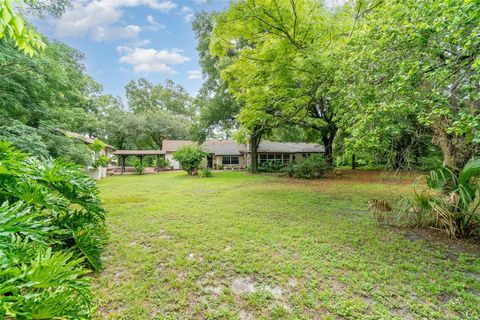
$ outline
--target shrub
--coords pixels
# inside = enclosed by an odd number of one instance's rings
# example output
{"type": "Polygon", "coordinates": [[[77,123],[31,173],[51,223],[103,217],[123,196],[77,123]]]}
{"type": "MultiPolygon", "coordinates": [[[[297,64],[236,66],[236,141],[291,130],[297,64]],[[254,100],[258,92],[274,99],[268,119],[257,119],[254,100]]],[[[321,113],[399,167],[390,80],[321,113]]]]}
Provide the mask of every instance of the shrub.
{"type": "Polygon", "coordinates": [[[92,167],[96,168],[101,167],[106,167],[108,164],[108,157],[104,155],[100,155],[94,162],[93,160],[92,167]]]}
{"type": "Polygon", "coordinates": [[[144,171],[144,167],[143,163],[139,160],[136,160],[134,163],[134,167],[135,171],[138,175],[142,175],[144,171]]]}
{"type": "Polygon", "coordinates": [[[17,120],[15,120],[7,125],[0,126],[0,140],[5,140],[10,142],[17,148],[23,151],[39,157],[47,157],[49,153],[47,146],[42,140],[42,138],[38,131],[39,130],[26,125],[17,120]]]}
{"type": "Polygon", "coordinates": [[[105,148],[105,143],[102,141],[98,139],[97,139],[93,141],[94,142],[88,145],[88,147],[93,151],[97,153],[101,151],[105,148]]]}
{"type": "Polygon", "coordinates": [[[316,179],[322,177],[328,169],[328,167],[326,163],[323,155],[312,155],[306,159],[300,162],[295,162],[291,164],[283,169],[286,174],[290,177],[304,179],[316,179]]]}
{"type": "Polygon", "coordinates": [[[431,227],[443,230],[452,238],[461,237],[480,236],[480,185],[476,179],[480,174],[480,157],[469,161],[460,172],[456,174],[448,168],[443,168],[431,171],[427,179],[427,184],[430,190],[420,193],[416,193],[413,200],[405,199],[401,201],[397,212],[403,219],[403,221],[422,227],[431,227]]]}
{"type": "Polygon", "coordinates": [[[91,295],[89,286],[88,267],[98,271],[101,267],[100,254],[106,237],[105,226],[105,211],[101,206],[97,187],[93,181],[83,173],[82,168],[64,161],[47,159],[40,161],[14,149],[11,144],[0,141],[0,212],[0,318],[31,319],[70,319],[89,318],[91,311],[91,295]]]}
{"type": "Polygon", "coordinates": [[[171,167],[171,163],[166,159],[164,158],[160,158],[157,162],[157,167],[162,168],[169,168],[171,167]]]}
{"type": "Polygon", "coordinates": [[[198,173],[199,177],[204,178],[208,178],[212,177],[212,172],[206,168],[201,168],[203,169],[200,169],[198,173]]]}
{"type": "Polygon", "coordinates": [[[30,127],[16,120],[10,123],[0,126],[0,141],[4,140],[9,142],[18,149],[35,157],[46,157],[51,156],[55,158],[62,158],[70,162],[85,165],[91,164],[92,158],[91,156],[92,150],[86,146],[84,142],[77,139],[73,139],[66,136],[56,128],[58,124],[50,125],[42,122],[38,128],[30,127]]]}
{"type": "Polygon", "coordinates": [[[183,170],[187,171],[188,175],[196,175],[199,167],[202,161],[208,154],[198,147],[192,146],[184,146],[175,152],[173,156],[175,160],[179,161],[180,164],[183,170]]]}
{"type": "Polygon", "coordinates": [[[281,162],[279,161],[270,160],[270,161],[265,162],[265,163],[258,166],[258,172],[263,173],[275,173],[280,172],[283,166],[281,162]]]}

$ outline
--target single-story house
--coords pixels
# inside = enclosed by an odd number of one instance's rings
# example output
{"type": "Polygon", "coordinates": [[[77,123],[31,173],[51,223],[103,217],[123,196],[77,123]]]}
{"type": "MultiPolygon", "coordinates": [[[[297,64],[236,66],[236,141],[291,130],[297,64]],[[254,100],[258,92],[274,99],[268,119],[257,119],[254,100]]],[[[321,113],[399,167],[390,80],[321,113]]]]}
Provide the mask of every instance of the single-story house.
{"type": "Polygon", "coordinates": [[[246,150],[246,144],[239,144],[233,140],[207,140],[201,146],[204,151],[208,153],[207,160],[205,166],[208,168],[240,168],[242,169],[248,166],[245,160],[244,154],[246,150]]]}
{"type": "MultiPolygon", "coordinates": [[[[302,161],[309,156],[313,154],[318,154],[325,153],[324,146],[312,143],[296,143],[274,142],[266,140],[261,142],[257,150],[258,156],[257,160],[259,164],[264,164],[270,161],[278,161],[285,165],[295,161],[302,161]]],[[[245,162],[250,164],[250,151],[248,147],[246,152],[244,152],[245,162]]]]}
{"type": "MultiPolygon", "coordinates": [[[[245,144],[240,144],[233,140],[207,140],[200,147],[209,154],[204,164],[205,167],[216,169],[222,168],[231,169],[243,169],[247,168],[250,161],[250,154],[249,145],[245,144]]],[[[265,140],[260,143],[258,150],[258,164],[264,164],[270,161],[278,161],[287,164],[293,161],[301,161],[312,154],[321,153],[325,152],[324,147],[318,144],[310,143],[293,143],[273,142],[265,140]]],[[[177,161],[173,159],[173,153],[180,148],[186,145],[195,145],[194,141],[184,140],[165,140],[163,143],[163,149],[165,152],[165,157],[172,165],[174,169],[180,169],[180,165],[177,161]]]]}
{"type": "MultiPolygon", "coordinates": [[[[239,144],[232,140],[208,140],[201,147],[210,154],[207,160],[207,168],[246,169],[250,162],[251,153],[248,144],[239,144]]],[[[270,161],[277,161],[287,165],[293,161],[301,161],[312,154],[321,153],[325,152],[324,147],[320,145],[311,143],[295,143],[273,142],[265,140],[260,143],[257,151],[258,155],[257,160],[260,165],[264,164],[270,161]]]]}
{"type": "MultiPolygon", "coordinates": [[[[200,146],[208,155],[203,164],[204,167],[215,169],[246,169],[250,162],[250,154],[249,145],[245,144],[240,144],[233,140],[207,140],[200,146]]],[[[261,142],[257,151],[259,164],[264,164],[270,161],[277,161],[286,164],[296,161],[301,161],[312,154],[321,153],[325,152],[324,147],[318,144],[310,143],[293,143],[273,142],[265,140],[261,142]]],[[[185,146],[196,146],[196,142],[189,140],[164,140],[162,146],[162,150],[118,150],[113,153],[122,159],[122,173],[124,169],[125,158],[132,155],[142,157],[148,155],[164,156],[167,161],[171,164],[172,169],[178,170],[181,169],[180,163],[173,158],[175,152],[185,146]]]]}

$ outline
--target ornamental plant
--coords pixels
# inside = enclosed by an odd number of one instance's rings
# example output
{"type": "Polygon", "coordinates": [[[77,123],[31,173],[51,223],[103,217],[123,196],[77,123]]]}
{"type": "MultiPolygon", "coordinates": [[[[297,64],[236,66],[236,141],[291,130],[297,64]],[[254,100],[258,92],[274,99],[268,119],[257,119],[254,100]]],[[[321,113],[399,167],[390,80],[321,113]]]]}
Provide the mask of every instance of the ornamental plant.
{"type": "Polygon", "coordinates": [[[194,146],[184,146],[175,152],[173,156],[175,160],[179,161],[180,164],[183,170],[187,171],[188,175],[197,175],[200,165],[203,159],[207,157],[208,154],[198,147],[194,146]]]}
{"type": "Polygon", "coordinates": [[[45,159],[39,160],[15,149],[10,143],[0,142],[0,319],[86,319],[91,317],[92,307],[88,273],[102,269],[100,256],[106,238],[105,223],[105,211],[101,205],[97,187],[94,181],[85,175],[82,168],[60,159],[45,159]]]}
{"type": "Polygon", "coordinates": [[[300,179],[315,179],[323,177],[326,171],[330,169],[330,168],[326,163],[324,155],[313,155],[300,162],[295,162],[288,166],[284,168],[284,172],[285,172],[287,176],[300,179]]]}
{"type": "Polygon", "coordinates": [[[427,182],[428,190],[421,192],[415,192],[415,196],[413,200],[407,199],[402,199],[397,210],[402,220],[419,227],[427,227],[442,230],[448,234],[451,238],[466,237],[476,237],[480,236],[480,184],[478,180],[480,176],[480,156],[469,160],[459,173],[448,167],[444,167],[431,171],[427,178],[427,182]]]}

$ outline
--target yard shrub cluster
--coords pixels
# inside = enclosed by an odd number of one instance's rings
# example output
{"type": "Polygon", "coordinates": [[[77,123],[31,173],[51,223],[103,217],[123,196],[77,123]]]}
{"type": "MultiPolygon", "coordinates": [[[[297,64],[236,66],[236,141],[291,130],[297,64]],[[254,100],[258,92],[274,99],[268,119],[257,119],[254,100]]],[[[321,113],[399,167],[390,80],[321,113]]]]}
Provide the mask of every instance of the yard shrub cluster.
{"type": "Polygon", "coordinates": [[[59,159],[53,160],[32,158],[17,150],[8,142],[0,142],[0,319],[74,319],[89,318],[91,311],[91,296],[88,273],[101,269],[100,255],[106,237],[105,220],[105,211],[101,205],[96,184],[77,166],[59,159]]]}
{"type": "Polygon", "coordinates": [[[157,160],[157,167],[162,168],[169,168],[171,167],[171,163],[166,159],[165,158],[161,158],[157,160]]]}
{"type": "Polygon", "coordinates": [[[204,178],[208,178],[212,177],[212,173],[209,169],[205,168],[201,168],[198,172],[199,177],[204,178]]]}
{"type": "Polygon", "coordinates": [[[92,166],[93,168],[106,167],[108,164],[108,157],[104,155],[100,155],[96,160],[92,162],[92,166]]]}
{"type": "Polygon", "coordinates": [[[480,183],[478,179],[480,175],[480,156],[470,160],[458,174],[449,168],[445,167],[431,171],[427,179],[427,184],[430,189],[420,192],[416,192],[413,200],[406,199],[402,199],[399,205],[398,212],[403,221],[421,227],[431,227],[443,230],[452,238],[461,237],[476,237],[480,236],[480,183]]]}
{"type": "Polygon", "coordinates": [[[280,161],[276,161],[270,160],[258,166],[258,172],[263,173],[274,173],[281,172],[283,165],[280,161]]]}
{"type": "Polygon", "coordinates": [[[318,154],[316,155],[312,155],[306,159],[302,161],[292,163],[288,166],[283,169],[286,175],[293,178],[306,179],[315,179],[323,177],[325,173],[329,168],[327,164],[323,155],[318,154]]]}
{"type": "Polygon", "coordinates": [[[91,164],[92,168],[106,167],[108,164],[108,157],[100,153],[105,148],[105,144],[102,140],[97,139],[87,147],[93,152],[93,160],[91,164]]]}
{"type": "Polygon", "coordinates": [[[179,161],[180,164],[183,170],[187,171],[188,175],[197,175],[199,167],[200,167],[202,160],[206,158],[208,154],[198,147],[194,146],[184,146],[175,152],[173,156],[175,160],[179,161]]]}
{"type": "Polygon", "coordinates": [[[141,175],[143,174],[144,170],[144,166],[142,162],[140,160],[136,159],[136,161],[134,163],[134,167],[136,174],[141,175]]]}

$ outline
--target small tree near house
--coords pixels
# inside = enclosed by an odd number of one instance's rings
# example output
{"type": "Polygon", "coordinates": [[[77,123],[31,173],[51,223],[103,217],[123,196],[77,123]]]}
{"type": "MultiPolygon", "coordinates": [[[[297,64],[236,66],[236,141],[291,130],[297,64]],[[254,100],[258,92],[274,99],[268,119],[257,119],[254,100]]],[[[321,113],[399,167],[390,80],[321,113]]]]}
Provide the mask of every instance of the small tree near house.
{"type": "Polygon", "coordinates": [[[197,175],[200,165],[202,161],[208,154],[198,147],[194,146],[184,146],[178,150],[174,153],[173,158],[179,162],[183,170],[187,171],[188,175],[197,175]]]}

